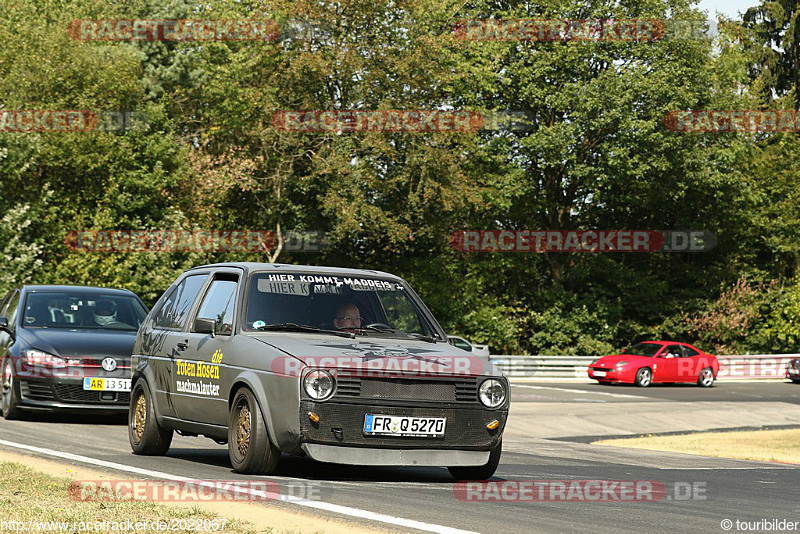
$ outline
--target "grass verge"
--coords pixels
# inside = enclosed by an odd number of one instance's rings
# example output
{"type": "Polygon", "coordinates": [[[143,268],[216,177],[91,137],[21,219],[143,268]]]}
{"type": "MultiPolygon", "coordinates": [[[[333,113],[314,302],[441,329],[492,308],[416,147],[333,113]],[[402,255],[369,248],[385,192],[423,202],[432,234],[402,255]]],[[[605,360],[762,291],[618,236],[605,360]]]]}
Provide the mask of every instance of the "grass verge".
{"type": "Polygon", "coordinates": [[[800,464],[800,429],[783,429],[779,430],[767,430],[699,433],[604,440],[596,441],[592,444],[673,452],[736,459],[800,464]]]}
{"type": "MultiPolygon", "coordinates": [[[[251,523],[239,520],[228,520],[198,507],[183,508],[166,506],[151,502],[82,502],[71,500],[68,495],[69,479],[51,476],[14,462],[1,462],[0,470],[0,532],[33,532],[40,531],[33,522],[50,523],[55,527],[41,530],[55,532],[78,532],[80,523],[86,524],[106,521],[108,526],[101,527],[100,532],[180,532],[250,533],[256,531],[251,523]],[[150,522],[148,530],[121,528],[128,520],[135,522],[150,522]],[[178,529],[153,529],[154,521],[163,522],[178,529]],[[113,528],[115,521],[119,528],[113,528]]],[[[271,528],[261,532],[272,532],[271,528]]]]}

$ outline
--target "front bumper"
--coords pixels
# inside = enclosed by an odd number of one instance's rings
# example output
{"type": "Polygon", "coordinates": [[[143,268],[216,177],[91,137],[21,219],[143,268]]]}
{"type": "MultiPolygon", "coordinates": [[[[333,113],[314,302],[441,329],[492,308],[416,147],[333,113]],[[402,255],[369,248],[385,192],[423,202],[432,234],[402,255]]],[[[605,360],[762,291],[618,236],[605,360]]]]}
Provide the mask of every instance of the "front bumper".
{"type": "MultiPolygon", "coordinates": [[[[88,391],[83,389],[83,377],[60,378],[56,377],[49,378],[17,377],[20,396],[20,408],[41,411],[61,411],[82,412],[101,411],[106,412],[123,413],[128,411],[130,400],[130,392],[112,392],[88,391]]],[[[108,375],[108,377],[121,378],[127,377],[108,375]]]]}
{"type": "Polygon", "coordinates": [[[304,452],[311,458],[317,461],[340,464],[355,465],[386,466],[445,466],[449,467],[462,466],[479,466],[484,465],[489,461],[490,451],[476,451],[429,449],[413,449],[409,450],[354,447],[305,443],[301,446],[304,452]]]}
{"type": "MultiPolygon", "coordinates": [[[[320,403],[305,399],[300,404],[301,440],[308,455],[331,455],[328,450],[331,446],[341,452],[335,453],[345,458],[358,456],[361,451],[382,451],[387,465],[452,465],[460,452],[479,452],[488,454],[500,441],[508,415],[508,408],[491,410],[474,405],[464,406],[425,402],[409,406],[361,404],[328,401],[320,403]],[[363,429],[366,414],[373,414],[446,418],[445,435],[441,437],[374,436],[364,434],[363,429]],[[414,463],[424,457],[426,453],[401,455],[411,450],[428,451],[443,451],[448,461],[438,460],[431,464],[414,463]],[[314,423],[307,417],[310,411],[320,417],[319,423],[314,423]],[[500,423],[494,430],[487,429],[487,425],[495,419],[500,423]],[[305,447],[310,444],[328,447],[305,447]]],[[[466,455],[464,461],[472,462],[489,457],[484,455],[466,455]]],[[[469,463],[464,465],[483,465],[486,460],[478,464],[469,463]]],[[[353,458],[343,464],[359,458],[353,458]]]]}
{"type": "Polygon", "coordinates": [[[588,377],[599,381],[620,382],[632,381],[629,376],[616,368],[590,368],[588,370],[588,377]],[[600,371],[605,372],[605,376],[598,376],[595,371],[600,371]]]}

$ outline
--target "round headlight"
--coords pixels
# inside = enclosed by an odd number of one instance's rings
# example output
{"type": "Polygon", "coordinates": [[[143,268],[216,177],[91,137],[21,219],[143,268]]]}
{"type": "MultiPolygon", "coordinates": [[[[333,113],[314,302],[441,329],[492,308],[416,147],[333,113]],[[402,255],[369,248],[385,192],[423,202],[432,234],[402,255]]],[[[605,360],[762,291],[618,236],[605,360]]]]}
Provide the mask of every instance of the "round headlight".
{"type": "Polygon", "coordinates": [[[496,408],[502,405],[506,398],[506,389],[502,382],[496,379],[487,379],[479,386],[479,398],[482,404],[490,408],[496,408]]]}
{"type": "Polygon", "coordinates": [[[318,401],[326,399],[332,395],[335,383],[332,375],[326,371],[322,370],[313,370],[305,375],[303,382],[304,388],[309,397],[318,401]]]}

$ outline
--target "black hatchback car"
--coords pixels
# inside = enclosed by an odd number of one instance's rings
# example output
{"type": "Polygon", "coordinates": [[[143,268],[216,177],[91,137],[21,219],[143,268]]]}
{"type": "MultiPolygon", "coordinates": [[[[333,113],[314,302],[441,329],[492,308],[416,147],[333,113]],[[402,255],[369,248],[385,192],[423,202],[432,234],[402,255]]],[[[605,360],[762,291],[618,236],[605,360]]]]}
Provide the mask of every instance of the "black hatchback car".
{"type": "Polygon", "coordinates": [[[130,399],[130,358],[137,331],[148,311],[141,299],[131,291],[81,286],[31,286],[11,290],[0,302],[0,381],[2,397],[2,414],[7,419],[18,418],[22,411],[97,411],[126,413],[130,399]]]}

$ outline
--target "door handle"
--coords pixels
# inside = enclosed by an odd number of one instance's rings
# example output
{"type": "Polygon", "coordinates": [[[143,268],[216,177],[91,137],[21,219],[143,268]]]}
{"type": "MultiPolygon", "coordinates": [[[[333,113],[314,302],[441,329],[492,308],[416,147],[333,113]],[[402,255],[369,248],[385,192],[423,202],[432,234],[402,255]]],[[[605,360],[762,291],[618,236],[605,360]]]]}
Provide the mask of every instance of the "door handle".
{"type": "Polygon", "coordinates": [[[178,342],[176,346],[178,350],[183,351],[187,349],[188,347],[188,340],[183,342],[178,342]]]}

